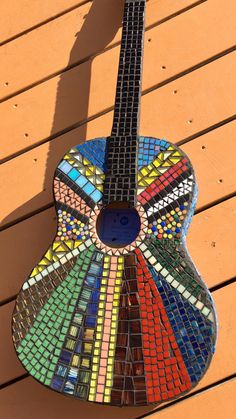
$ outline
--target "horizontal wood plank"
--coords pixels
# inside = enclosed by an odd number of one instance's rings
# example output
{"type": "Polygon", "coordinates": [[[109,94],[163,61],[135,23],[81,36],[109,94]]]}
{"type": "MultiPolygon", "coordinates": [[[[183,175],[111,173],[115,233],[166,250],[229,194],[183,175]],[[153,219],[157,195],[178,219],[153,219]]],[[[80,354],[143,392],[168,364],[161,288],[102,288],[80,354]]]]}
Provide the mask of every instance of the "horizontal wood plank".
{"type": "MultiPolygon", "coordinates": [[[[0,88],[0,97],[3,98],[37,82],[102,51],[120,41],[121,35],[121,26],[123,7],[123,1],[100,0],[88,3],[29,33],[4,46],[0,50],[0,59],[4,60],[4,65],[0,69],[0,79],[8,81],[6,86],[3,82],[0,88]]],[[[223,0],[209,0],[188,11],[181,16],[165,23],[162,27],[157,27],[147,32],[146,37],[146,48],[148,56],[144,57],[150,67],[150,55],[156,56],[155,62],[160,59],[159,68],[154,70],[158,79],[167,74],[161,74],[160,68],[162,64],[166,65],[167,73],[179,70],[173,68],[173,53],[179,55],[178,60],[187,67],[191,65],[193,60],[197,63],[233,45],[235,40],[234,17],[232,12],[234,0],[228,0],[227,10],[222,17],[223,0]],[[225,23],[231,30],[225,31],[225,23]],[[215,24],[218,29],[215,33],[215,24]],[[180,44],[182,48],[178,51],[180,44]]],[[[152,26],[194,3],[190,0],[165,2],[156,0],[150,0],[147,4],[146,29],[152,26]]]]}
{"type": "MultiPolygon", "coordinates": [[[[5,102],[0,105],[0,116],[2,123],[2,139],[1,157],[3,158],[33,146],[46,139],[113,106],[114,101],[116,78],[116,72],[118,61],[118,48],[114,48],[98,56],[92,61],[87,62],[63,74],[37,86],[5,102]]],[[[231,53],[162,87],[152,91],[143,97],[141,119],[141,134],[169,137],[173,141],[177,141],[233,115],[235,111],[233,93],[236,81],[233,75],[236,70],[236,53],[231,53]]],[[[177,47],[169,53],[168,64],[156,53],[156,46],[151,42],[147,43],[143,86],[144,90],[185,69],[190,63],[197,64],[195,60],[196,55],[192,53],[192,40],[189,50],[177,47]],[[160,69],[165,63],[166,69],[160,69]]],[[[97,132],[97,136],[109,134],[109,130],[104,133],[97,132]]],[[[184,33],[184,38],[192,38],[192,29],[191,36],[184,33]]],[[[170,21],[158,28],[162,30],[170,21]]],[[[214,37],[212,45],[217,45],[214,37]]],[[[175,22],[183,16],[176,17],[175,22]]],[[[162,52],[167,49],[162,47],[162,52]]]]}
{"type": "Polygon", "coordinates": [[[48,390],[31,378],[27,378],[0,391],[0,396],[1,410],[5,419],[10,419],[13,417],[16,419],[40,419],[43,417],[50,417],[50,419],[56,419],[66,417],[72,417],[78,414],[78,410],[81,416],[90,419],[102,419],[106,416],[115,419],[121,419],[140,418],[145,415],[152,419],[176,417],[181,417],[181,419],[200,419],[211,419],[234,418],[236,413],[235,395],[236,385],[236,381],[232,379],[194,396],[180,401],[171,407],[167,405],[164,410],[155,412],[152,406],[147,407],[131,408],[127,407],[122,409],[115,407],[83,402],[48,390]]]}
{"type": "Polygon", "coordinates": [[[182,419],[200,419],[198,418],[207,419],[212,419],[233,418],[236,414],[236,404],[235,402],[236,380],[232,379],[227,382],[201,393],[186,400],[181,401],[177,404],[166,409],[162,411],[151,414],[148,416],[152,419],[168,419],[171,417],[179,417],[182,419]]]}
{"type": "MultiPolygon", "coordinates": [[[[208,286],[211,287],[221,283],[234,276],[236,265],[235,257],[232,261],[232,248],[235,248],[235,243],[236,239],[232,232],[232,227],[235,222],[235,206],[236,198],[232,198],[216,206],[194,216],[187,239],[188,248],[191,255],[208,286]],[[225,220],[224,223],[218,220],[225,220]]],[[[2,265],[2,281],[0,295],[0,301],[4,300],[17,293],[30,272],[45,252],[52,241],[56,230],[56,218],[54,208],[44,211],[17,224],[7,229],[1,233],[2,239],[0,249],[0,253],[4,262],[2,265]],[[10,246],[14,246],[12,252],[9,251],[10,246]]]]}
{"type": "MultiPolygon", "coordinates": [[[[46,143],[7,162],[0,167],[0,176],[2,180],[0,187],[0,195],[2,199],[2,203],[0,211],[1,226],[7,225],[20,217],[26,216],[34,211],[47,205],[53,201],[52,188],[52,181],[55,168],[57,164],[70,147],[75,146],[81,135],[82,127],[57,138],[55,141],[46,143]]],[[[236,190],[236,180],[232,175],[235,165],[235,159],[233,154],[227,150],[233,149],[236,135],[236,120],[225,125],[183,145],[181,148],[189,157],[195,169],[198,182],[199,192],[199,196],[197,208],[208,205],[212,202],[230,194],[236,190]]],[[[108,121],[107,116],[103,116],[88,123],[88,126],[92,125],[95,133],[99,120],[101,125],[103,121],[105,132],[108,121]]]]}
{"type": "MultiPolygon", "coordinates": [[[[236,316],[234,308],[234,295],[236,287],[234,283],[219,290],[212,293],[212,296],[216,305],[219,326],[216,352],[212,360],[212,362],[206,374],[200,382],[196,389],[202,388],[233,374],[236,369],[236,352],[234,349],[234,344],[236,337],[236,316]]],[[[0,321],[3,326],[0,332],[0,348],[1,352],[0,367],[0,385],[16,378],[25,373],[24,369],[16,356],[12,341],[11,328],[11,318],[14,305],[14,301],[0,308],[0,321]]]]}
{"type": "Polygon", "coordinates": [[[71,8],[72,7],[81,5],[85,0],[55,0],[57,1],[49,0],[13,0],[9,1],[5,0],[1,0],[0,5],[0,40],[3,42],[43,22],[53,18],[71,8]]]}

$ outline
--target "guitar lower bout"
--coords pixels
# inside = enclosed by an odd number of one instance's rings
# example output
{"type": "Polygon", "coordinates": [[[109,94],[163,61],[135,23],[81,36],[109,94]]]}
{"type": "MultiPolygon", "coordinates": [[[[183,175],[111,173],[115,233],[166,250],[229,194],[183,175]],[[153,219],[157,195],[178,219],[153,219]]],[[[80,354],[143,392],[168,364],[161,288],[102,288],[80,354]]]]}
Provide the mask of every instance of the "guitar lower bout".
{"type": "MultiPolygon", "coordinates": [[[[24,367],[36,380],[55,391],[83,400],[120,406],[156,404],[168,401],[191,390],[201,379],[208,367],[214,350],[216,338],[216,320],[214,307],[210,294],[192,262],[185,246],[185,237],[195,206],[197,191],[193,170],[188,158],[180,149],[164,140],[147,137],[137,137],[136,174],[137,183],[135,204],[122,200],[107,205],[103,203],[106,166],[106,138],[99,138],[76,146],[66,154],[56,169],[54,181],[55,204],[58,217],[58,226],[55,239],[25,282],[18,296],[13,315],[13,338],[17,354],[24,367]]],[[[119,196],[119,182],[117,181],[117,196],[119,196]]]]}

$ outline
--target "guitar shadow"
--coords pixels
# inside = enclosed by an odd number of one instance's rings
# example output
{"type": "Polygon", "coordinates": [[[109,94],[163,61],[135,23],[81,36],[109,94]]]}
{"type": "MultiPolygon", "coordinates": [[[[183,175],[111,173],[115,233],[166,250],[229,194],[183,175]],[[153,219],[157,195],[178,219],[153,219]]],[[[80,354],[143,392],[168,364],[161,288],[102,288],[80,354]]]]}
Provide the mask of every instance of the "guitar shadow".
{"type": "MultiPolygon", "coordinates": [[[[88,117],[88,113],[90,96],[91,74],[94,57],[93,54],[102,53],[114,38],[118,30],[121,26],[124,0],[92,0],[88,14],[84,16],[84,22],[78,33],[75,33],[75,42],[71,50],[67,66],[67,70],[61,73],[60,79],[58,84],[52,128],[49,137],[49,142],[42,188],[39,193],[9,214],[2,222],[2,225],[10,226],[14,220],[20,220],[44,207],[53,200],[52,186],[54,174],[56,167],[63,156],[72,147],[84,141],[87,136],[87,126],[86,121],[88,117]],[[74,129],[75,121],[78,121],[79,129],[74,129]],[[77,57],[86,57],[81,60],[77,57]]],[[[37,147],[35,150],[35,161],[37,164],[37,147]]]]}

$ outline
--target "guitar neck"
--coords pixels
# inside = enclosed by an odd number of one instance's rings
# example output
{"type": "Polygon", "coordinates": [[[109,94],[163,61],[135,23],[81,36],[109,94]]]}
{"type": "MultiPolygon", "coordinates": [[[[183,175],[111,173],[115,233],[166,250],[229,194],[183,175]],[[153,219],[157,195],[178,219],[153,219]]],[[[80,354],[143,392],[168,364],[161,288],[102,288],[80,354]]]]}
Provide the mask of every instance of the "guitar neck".
{"type": "Polygon", "coordinates": [[[144,20],[145,16],[145,8],[146,0],[126,0],[125,4],[123,22],[123,28],[120,55],[117,84],[114,114],[112,132],[112,136],[138,135],[139,127],[140,102],[141,94],[142,63],[143,59],[144,20]]]}
{"type": "Polygon", "coordinates": [[[106,161],[106,174],[103,193],[103,203],[106,205],[112,202],[117,201],[129,202],[131,205],[135,205],[136,199],[137,173],[137,138],[139,130],[139,122],[141,91],[141,84],[143,53],[144,26],[145,8],[146,0],[126,0],[124,11],[122,39],[121,45],[119,66],[117,84],[113,125],[111,135],[107,140],[106,161]]]}

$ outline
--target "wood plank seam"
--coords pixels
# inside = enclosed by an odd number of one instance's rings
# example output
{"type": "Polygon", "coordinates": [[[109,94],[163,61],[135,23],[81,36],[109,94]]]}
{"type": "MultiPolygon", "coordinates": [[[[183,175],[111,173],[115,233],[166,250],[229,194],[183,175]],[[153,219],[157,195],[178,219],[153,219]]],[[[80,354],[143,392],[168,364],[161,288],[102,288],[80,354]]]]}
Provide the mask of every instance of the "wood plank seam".
{"type": "MultiPolygon", "coordinates": [[[[7,228],[11,227],[20,222],[26,220],[26,219],[43,211],[53,207],[53,202],[52,198],[49,202],[43,205],[39,203],[38,207],[29,211],[25,214],[20,215],[22,216],[16,216],[15,220],[10,220],[6,223],[0,227],[0,231],[6,230],[7,228]]],[[[196,211],[195,209],[195,214],[197,214],[201,212],[227,200],[235,196],[235,190],[233,189],[234,190],[227,193],[227,191],[221,192],[221,194],[219,198],[215,198],[215,200],[212,196],[209,203],[208,201],[205,205],[203,204],[197,207],[196,211]]],[[[228,125],[226,123],[226,128],[232,126],[229,122],[228,125]]],[[[217,129],[216,136],[220,135],[220,130],[218,131],[217,129]]],[[[202,140],[204,144],[205,139],[203,138],[202,140]]],[[[39,146],[39,150],[41,147],[43,146],[39,146]]],[[[49,186],[50,190],[51,190],[50,184],[49,186]]],[[[221,179],[217,182],[219,183],[221,179]]]]}
{"type": "MultiPolygon", "coordinates": [[[[56,71],[40,79],[33,83],[29,84],[23,88],[17,90],[13,93],[5,96],[0,99],[0,104],[20,94],[25,92],[30,89],[50,80],[55,77],[68,71],[95,58],[95,57],[104,53],[110,50],[119,46],[120,45],[120,41],[117,42],[115,42],[94,54],[89,55],[78,61],[68,65],[67,66],[56,71]]],[[[192,4],[169,15],[163,18],[152,24],[146,26],[145,33],[149,32],[152,29],[180,15],[185,13],[194,8],[206,2],[208,0],[198,0],[197,2],[192,4]]],[[[79,6],[82,6],[87,3],[92,2],[89,0],[79,6]]],[[[77,6],[73,8],[78,8],[78,6],[77,6]]],[[[0,46],[2,46],[1,42],[0,46]]]]}
{"type": "MultiPolygon", "coordinates": [[[[13,159],[14,158],[19,156],[24,153],[33,149],[38,146],[46,143],[60,136],[84,125],[114,110],[114,105],[92,115],[84,120],[79,121],[69,126],[64,129],[57,132],[28,147],[27,147],[0,160],[0,164],[4,163],[13,159]]],[[[234,46],[204,61],[165,80],[149,88],[142,91],[142,97],[148,94],[165,86],[174,81],[192,73],[203,67],[204,67],[219,59],[232,53],[236,50],[235,46],[234,46]]],[[[177,142],[177,145],[181,145],[200,135],[204,132],[208,132],[207,128],[202,131],[196,133],[192,136],[188,137],[177,142]]],[[[234,114],[229,117],[225,120],[219,122],[220,126],[224,121],[229,122],[235,119],[236,115],[234,114]]],[[[217,127],[217,123],[212,126],[214,127],[212,128],[217,127]]]]}
{"type": "MultiPolygon", "coordinates": [[[[45,205],[40,207],[35,210],[24,215],[16,219],[5,224],[1,227],[0,225],[0,232],[12,227],[19,223],[44,211],[53,207],[54,207],[54,201],[52,200],[47,204],[45,205]]],[[[232,198],[236,196],[236,191],[235,191],[231,193],[223,196],[216,200],[212,201],[205,205],[195,210],[194,215],[196,215],[217,205],[231,199],[232,198]]]]}
{"type": "MultiPolygon", "coordinates": [[[[222,288],[225,286],[235,282],[235,276],[228,278],[224,281],[223,282],[213,286],[209,288],[212,292],[222,288]]],[[[14,292],[14,294],[2,300],[0,307],[2,304],[2,306],[7,304],[16,298],[17,295],[14,292]]],[[[43,212],[42,210],[41,212],[43,212]]],[[[28,218],[30,218],[29,216],[28,218]]]]}
{"type": "MultiPolygon", "coordinates": [[[[52,201],[47,204],[23,216],[18,218],[11,222],[5,224],[4,226],[0,227],[0,232],[12,227],[19,223],[28,219],[42,212],[54,207],[54,201],[52,201]]],[[[200,208],[194,212],[194,216],[217,205],[231,199],[232,198],[236,196],[236,191],[223,197],[204,206],[204,207],[200,208]]]]}
{"type": "MultiPolygon", "coordinates": [[[[20,37],[25,35],[42,26],[51,22],[56,19],[57,19],[66,14],[86,4],[91,2],[91,0],[84,0],[82,3],[80,0],[80,2],[73,6],[64,10],[64,11],[57,14],[47,19],[46,19],[39,23],[35,25],[34,25],[27,29],[13,36],[8,38],[1,42],[0,43],[0,47],[9,43],[15,40],[20,37]]],[[[207,0],[203,0],[205,1],[207,0]]]]}
{"type": "Polygon", "coordinates": [[[236,376],[236,374],[233,374],[228,376],[223,379],[216,381],[216,382],[206,386],[201,389],[194,391],[191,393],[178,399],[168,403],[154,410],[150,413],[144,414],[146,415],[139,416],[135,419],[143,419],[146,417],[150,416],[150,414],[152,414],[165,410],[190,398],[198,395],[216,387],[227,382],[234,380],[236,376]]]}
{"type": "Polygon", "coordinates": [[[234,121],[235,119],[236,121],[236,114],[235,114],[231,116],[230,117],[216,123],[202,130],[197,132],[196,134],[194,133],[193,135],[186,137],[183,139],[177,142],[177,146],[181,146],[187,143],[208,133],[229,123],[234,121]]]}

